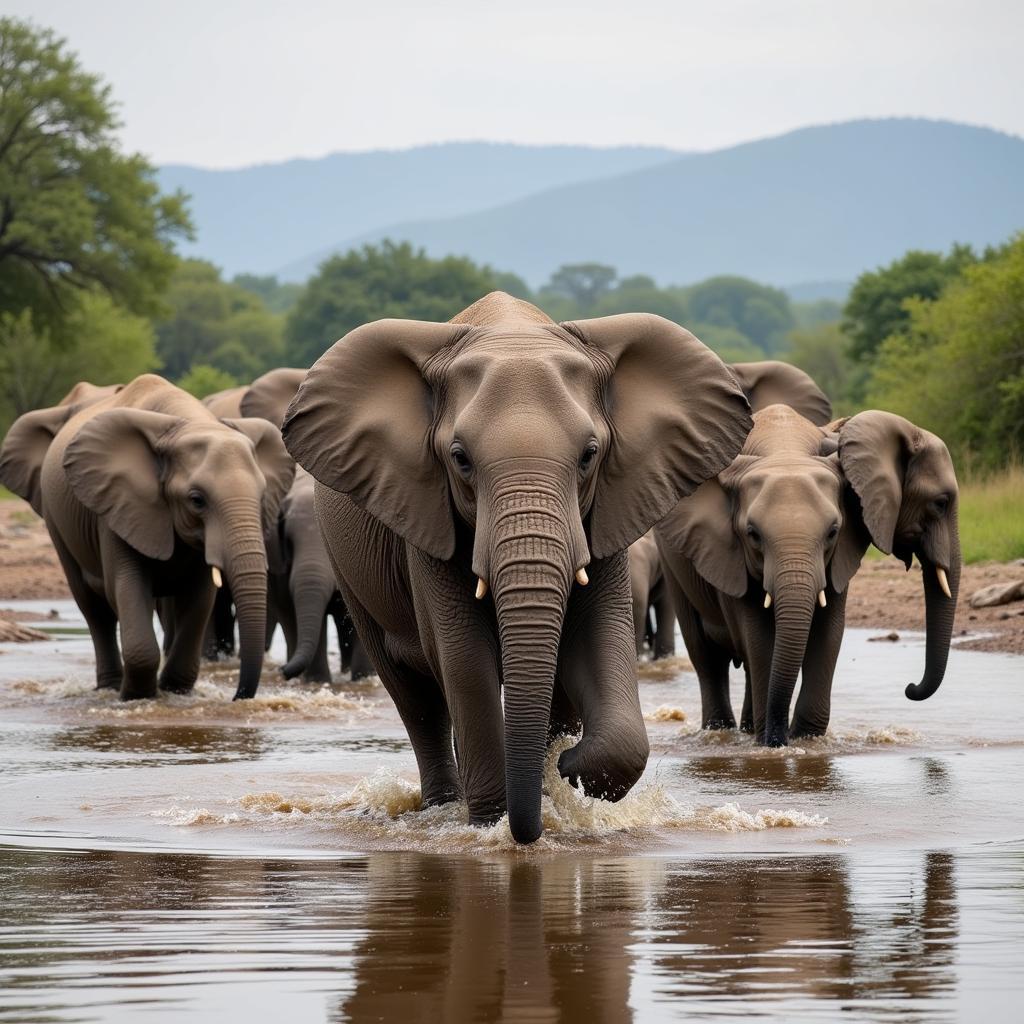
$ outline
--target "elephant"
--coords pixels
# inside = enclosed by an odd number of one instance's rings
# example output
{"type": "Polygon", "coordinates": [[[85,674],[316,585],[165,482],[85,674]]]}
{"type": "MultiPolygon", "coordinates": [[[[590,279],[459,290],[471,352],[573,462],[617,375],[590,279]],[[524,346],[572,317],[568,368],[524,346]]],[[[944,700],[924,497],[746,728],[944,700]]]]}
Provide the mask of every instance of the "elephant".
{"type": "Polygon", "coordinates": [[[331,681],[327,652],[327,621],[334,619],[342,655],[341,671],[350,671],[354,680],[370,675],[372,671],[341,598],[317,521],[314,506],[314,478],[299,466],[292,486],[282,502],[277,530],[268,543],[269,579],[269,602],[273,614],[285,633],[289,661],[281,669],[284,677],[290,679],[302,674],[307,681],[331,681]]]}
{"type": "Polygon", "coordinates": [[[832,420],[833,414],[830,401],[806,372],[792,365],[780,361],[768,360],[764,361],[730,364],[730,368],[750,402],[752,412],[757,412],[771,404],[787,404],[815,425],[824,426],[832,420]]]}
{"type": "Polygon", "coordinates": [[[533,305],[494,291],[446,323],[383,320],[357,328],[331,347],[306,374],[282,427],[288,451],[316,480],[314,504],[337,580],[370,659],[398,709],[414,749],[426,806],[465,797],[471,824],[491,823],[506,811],[514,840],[531,843],[541,835],[541,782],[547,742],[555,732],[582,729],[582,739],[559,757],[559,771],[591,795],[617,801],[630,789],[645,768],[649,747],[638,698],[627,549],[684,496],[730,463],[751,426],[746,398],[723,363],[686,330],[657,316],[636,313],[557,325],[533,305]]]}
{"type": "Polygon", "coordinates": [[[735,462],[677,506],[655,529],[686,646],[700,681],[703,728],[735,728],[728,687],[729,661],[745,666],[747,685],[740,725],[770,747],[786,745],[789,738],[823,735],[829,723],[832,679],[844,629],[847,586],[870,543],[906,561],[916,554],[922,563],[927,612],[926,667],[921,683],[907,687],[906,696],[919,701],[936,692],[945,672],[960,574],[956,479],[949,453],[941,440],[894,414],[870,410],[819,428],[786,405],[771,405],[754,414],[754,426],[735,462]],[[803,680],[790,726],[790,704],[799,672],[803,680]]]}
{"type": "MultiPolygon", "coordinates": [[[[160,653],[152,617],[157,598],[173,598],[174,637],[158,680],[161,689],[188,692],[197,677],[203,632],[222,571],[234,590],[241,630],[241,666],[236,699],[255,695],[262,665],[266,614],[266,556],[263,527],[276,519],[279,503],[293,480],[294,466],[276,429],[260,419],[219,420],[197,400],[156,375],[146,373],[112,395],[77,410],[48,441],[37,482],[45,521],[73,594],[89,627],[95,650],[98,687],[119,687],[122,700],[151,697],[157,693],[160,653]]],[[[1,473],[18,486],[32,481],[31,461],[41,442],[39,425],[17,421],[4,444],[1,473]]]]}
{"type": "Polygon", "coordinates": [[[628,554],[637,658],[641,657],[648,640],[653,660],[675,655],[675,613],[670,594],[665,584],[660,555],[654,535],[649,532],[629,547],[628,554]],[[652,625],[650,613],[653,608],[654,620],[652,625]]]}

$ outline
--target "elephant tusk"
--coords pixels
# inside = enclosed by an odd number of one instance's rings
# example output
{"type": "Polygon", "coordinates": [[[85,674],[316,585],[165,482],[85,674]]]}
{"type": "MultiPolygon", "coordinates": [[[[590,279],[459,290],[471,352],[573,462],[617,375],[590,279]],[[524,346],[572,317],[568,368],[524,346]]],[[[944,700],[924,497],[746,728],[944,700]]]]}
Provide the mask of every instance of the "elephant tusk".
{"type": "Polygon", "coordinates": [[[223,585],[222,576],[220,570],[217,566],[211,566],[211,573],[213,582],[216,588],[220,589],[223,585]]]}
{"type": "Polygon", "coordinates": [[[772,597],[770,593],[766,593],[764,603],[764,609],[770,609],[772,602],[772,597]]]}
{"type": "Polygon", "coordinates": [[[475,594],[475,599],[480,600],[482,599],[487,595],[488,585],[482,578],[478,578],[475,594]]]}
{"type": "Polygon", "coordinates": [[[575,576],[576,581],[582,586],[587,586],[590,581],[585,569],[581,567],[576,571],[575,576]]]}
{"type": "Polygon", "coordinates": [[[824,608],[827,606],[827,602],[825,592],[824,590],[820,590],[818,596],[818,602],[821,607],[824,608]]]}
{"type": "Polygon", "coordinates": [[[936,567],[936,575],[940,586],[947,598],[952,599],[952,596],[945,570],[941,567],[936,567]]]}

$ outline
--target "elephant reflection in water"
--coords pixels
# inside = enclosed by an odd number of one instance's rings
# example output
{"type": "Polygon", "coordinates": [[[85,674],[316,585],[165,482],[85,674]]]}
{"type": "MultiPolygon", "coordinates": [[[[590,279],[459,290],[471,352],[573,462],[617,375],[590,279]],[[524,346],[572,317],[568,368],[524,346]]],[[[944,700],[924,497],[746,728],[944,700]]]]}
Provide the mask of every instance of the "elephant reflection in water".
{"type": "Polygon", "coordinates": [[[954,855],[929,851],[920,867],[917,854],[897,865],[858,862],[831,856],[742,861],[724,859],[680,865],[663,889],[653,925],[674,951],[655,960],[656,990],[663,995],[711,995],[724,1012],[723,996],[745,999],[770,991],[774,996],[795,995],[844,1003],[885,997],[903,999],[941,996],[955,983],[955,950],[959,934],[954,855]],[[865,894],[879,890],[879,874],[898,877],[878,907],[865,906],[865,894]],[[872,874],[859,888],[850,882],[863,869],[872,874]]]}
{"type": "Polygon", "coordinates": [[[631,1021],[630,994],[632,955],[630,948],[654,890],[662,884],[663,862],[651,859],[604,861],[562,860],[543,863],[487,862],[469,858],[458,860],[424,856],[411,859],[378,858],[370,861],[367,934],[356,951],[356,987],[336,1008],[335,1020],[456,1021],[585,1021],[590,1023],[631,1021]]]}

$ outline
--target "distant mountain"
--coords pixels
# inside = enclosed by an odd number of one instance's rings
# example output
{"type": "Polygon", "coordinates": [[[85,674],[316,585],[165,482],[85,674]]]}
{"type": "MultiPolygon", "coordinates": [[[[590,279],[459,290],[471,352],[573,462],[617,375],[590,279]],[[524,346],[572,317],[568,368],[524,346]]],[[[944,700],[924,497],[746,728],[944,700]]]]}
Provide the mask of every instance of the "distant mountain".
{"type": "MultiPolygon", "coordinates": [[[[770,284],[816,281],[852,281],[864,270],[890,261],[909,248],[945,249],[957,241],[981,246],[1002,241],[1024,225],[1024,140],[988,129],[921,119],[886,119],[813,127],[723,150],[665,161],[613,177],[563,185],[482,211],[428,219],[400,220],[342,241],[337,249],[384,238],[408,239],[435,255],[462,254],[520,274],[536,286],[563,262],[598,261],[612,264],[623,273],[648,273],[663,283],[687,283],[718,273],[740,274],[770,284]]],[[[284,268],[289,273],[308,270],[314,264],[308,259],[284,268]]]]}
{"type": "Polygon", "coordinates": [[[786,285],[784,289],[792,301],[799,302],[814,302],[822,300],[829,300],[842,303],[846,301],[852,286],[853,281],[808,281],[786,285]]]}
{"type": "Polygon", "coordinates": [[[231,275],[238,272],[269,273],[293,264],[286,277],[301,280],[308,276],[339,239],[353,237],[398,221],[459,215],[492,207],[556,186],[620,174],[681,157],[680,152],[652,147],[537,146],[491,143],[448,143],[401,150],[334,154],[318,159],[304,159],[232,170],[211,170],[183,165],[159,167],[158,177],[163,190],[181,189],[192,197],[190,205],[197,228],[197,241],[182,247],[183,253],[211,260],[231,275]]]}

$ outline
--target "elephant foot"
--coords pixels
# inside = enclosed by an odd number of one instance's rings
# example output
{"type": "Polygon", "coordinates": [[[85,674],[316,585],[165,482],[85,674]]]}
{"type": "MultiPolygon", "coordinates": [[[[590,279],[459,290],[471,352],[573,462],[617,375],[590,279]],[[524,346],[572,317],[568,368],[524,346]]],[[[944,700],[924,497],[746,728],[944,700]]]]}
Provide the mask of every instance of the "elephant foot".
{"type": "Polygon", "coordinates": [[[575,786],[581,786],[585,795],[615,802],[622,798],[633,786],[644,770],[649,750],[645,733],[643,747],[632,752],[627,749],[628,744],[621,741],[613,751],[606,746],[601,746],[585,737],[575,746],[566,750],[559,756],[558,769],[560,776],[575,786]]]}
{"type": "Polygon", "coordinates": [[[499,800],[474,801],[470,803],[468,818],[468,822],[471,826],[480,827],[490,827],[497,823],[506,812],[506,803],[504,797],[499,800]]]}
{"type": "Polygon", "coordinates": [[[424,808],[444,805],[461,799],[462,794],[458,785],[450,782],[444,782],[431,785],[425,785],[421,783],[421,807],[424,808]]]}
{"type": "Polygon", "coordinates": [[[788,746],[788,729],[777,727],[769,727],[766,731],[764,736],[763,745],[775,748],[788,746]]]}
{"type": "Polygon", "coordinates": [[[122,675],[119,673],[111,675],[98,676],[96,690],[113,689],[120,689],[122,681],[122,675]]]}
{"type": "Polygon", "coordinates": [[[157,698],[157,687],[155,679],[150,683],[129,683],[126,679],[122,684],[120,690],[120,700],[123,702],[128,702],[136,700],[153,699],[157,698]]]}
{"type": "Polygon", "coordinates": [[[731,714],[726,715],[722,714],[716,714],[708,717],[702,724],[702,729],[715,731],[724,730],[736,730],[736,725],[735,717],[731,714]]]}
{"type": "Polygon", "coordinates": [[[794,722],[790,729],[789,733],[790,739],[817,738],[824,736],[827,730],[827,723],[823,726],[797,721],[794,722]]]}
{"type": "Polygon", "coordinates": [[[308,672],[303,675],[303,682],[313,684],[321,684],[325,683],[329,684],[333,681],[330,673],[312,673],[308,672]]]}
{"type": "Polygon", "coordinates": [[[160,678],[159,687],[164,692],[179,694],[189,694],[194,690],[195,680],[189,680],[169,678],[160,678]]]}

